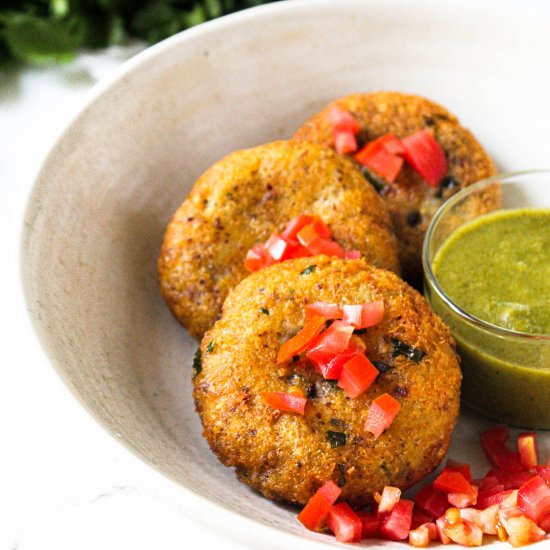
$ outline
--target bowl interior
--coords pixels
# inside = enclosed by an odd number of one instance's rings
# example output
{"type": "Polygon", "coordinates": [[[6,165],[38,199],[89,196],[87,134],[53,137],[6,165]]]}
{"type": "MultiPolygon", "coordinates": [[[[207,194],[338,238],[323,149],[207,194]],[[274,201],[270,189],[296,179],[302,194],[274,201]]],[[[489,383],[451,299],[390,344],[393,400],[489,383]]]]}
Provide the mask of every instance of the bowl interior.
{"type": "MultiPolygon", "coordinates": [[[[389,89],[423,94],[445,105],[472,129],[503,169],[533,167],[546,163],[550,82],[546,68],[550,37],[545,19],[501,2],[453,2],[365,0],[298,1],[278,3],[225,18],[186,32],[144,52],[127,64],[113,81],[102,84],[53,149],[38,178],[27,210],[23,240],[23,281],[29,309],[40,338],[55,367],[77,397],[106,428],[146,462],[195,493],[246,516],[288,532],[303,534],[293,510],[267,501],[238,482],[232,472],[219,464],[203,441],[191,394],[191,361],[197,345],[173,319],[159,296],[156,278],[156,261],[165,225],[200,173],[225,153],[291,135],[301,122],[331,99],[350,92],[389,89]]],[[[454,457],[473,461],[463,450],[478,440],[465,419],[456,436],[454,457]]],[[[322,541],[323,535],[306,535],[322,541]]]]}

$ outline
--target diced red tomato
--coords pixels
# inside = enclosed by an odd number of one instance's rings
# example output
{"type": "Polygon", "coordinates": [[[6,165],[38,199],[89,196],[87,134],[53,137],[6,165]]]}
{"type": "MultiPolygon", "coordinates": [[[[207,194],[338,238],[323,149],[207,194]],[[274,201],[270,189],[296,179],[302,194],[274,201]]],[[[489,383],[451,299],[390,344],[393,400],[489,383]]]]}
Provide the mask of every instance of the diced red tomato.
{"type": "Polygon", "coordinates": [[[362,314],[363,306],[359,304],[355,305],[345,305],[342,307],[343,315],[343,321],[348,323],[356,328],[362,328],[362,314]]]}
{"type": "Polygon", "coordinates": [[[379,495],[379,500],[376,496],[379,493],[376,493],[375,498],[378,504],[378,517],[381,518],[385,517],[388,513],[392,511],[395,505],[400,499],[401,494],[401,490],[398,488],[390,486],[385,486],[381,495],[379,495]]]}
{"type": "Polygon", "coordinates": [[[401,155],[405,153],[405,150],[401,142],[394,133],[389,133],[380,137],[375,140],[384,146],[388,153],[396,155],[401,155]]]}
{"type": "Polygon", "coordinates": [[[550,467],[548,466],[536,466],[535,469],[538,475],[544,479],[549,486],[550,484],[550,467]]]}
{"type": "Polygon", "coordinates": [[[360,129],[360,125],[351,113],[345,109],[335,104],[330,110],[328,114],[328,119],[334,130],[348,131],[356,135],[360,129]]]}
{"type": "Polygon", "coordinates": [[[361,540],[362,528],[362,521],[346,502],[342,502],[333,506],[329,512],[326,521],[328,528],[335,534],[336,538],[339,542],[358,542],[361,540]]]}
{"type": "Polygon", "coordinates": [[[253,272],[273,264],[273,260],[267,250],[266,246],[263,244],[259,244],[254,246],[251,250],[249,250],[245,259],[244,266],[248,271],[253,272]]]}
{"type": "Polygon", "coordinates": [[[471,483],[472,479],[470,465],[458,462],[452,459],[448,459],[445,468],[445,470],[449,471],[453,471],[460,472],[469,483],[471,483]]]}
{"type": "Polygon", "coordinates": [[[270,256],[276,261],[281,260],[287,248],[287,242],[278,235],[274,234],[267,240],[265,246],[270,256]]]}
{"type": "Polygon", "coordinates": [[[320,237],[320,236],[312,225],[305,225],[297,234],[297,238],[299,243],[303,246],[307,248],[310,244],[320,237]]]}
{"type": "Polygon", "coordinates": [[[499,505],[493,505],[478,511],[476,522],[482,529],[485,534],[494,535],[498,535],[498,513],[499,505]]]}
{"type": "Polygon", "coordinates": [[[408,536],[411,524],[414,503],[410,500],[402,499],[396,503],[391,511],[384,519],[381,524],[379,529],[381,536],[394,541],[405,540],[408,536]]]}
{"type": "Polygon", "coordinates": [[[316,315],[322,316],[324,319],[328,320],[341,319],[343,314],[340,306],[336,304],[329,303],[323,302],[316,302],[312,304],[307,304],[305,307],[305,314],[306,320],[316,315]]]}
{"type": "Polygon", "coordinates": [[[448,501],[445,495],[434,490],[430,485],[427,485],[421,489],[414,499],[416,504],[419,508],[433,519],[436,519],[444,514],[446,510],[449,506],[448,501]]]}
{"type": "Polygon", "coordinates": [[[333,380],[337,380],[340,376],[343,367],[353,356],[364,354],[365,349],[365,345],[361,338],[355,335],[352,335],[348,347],[343,353],[335,355],[328,353],[323,355],[323,354],[318,353],[313,361],[318,371],[322,374],[325,379],[333,380]]]}
{"type": "Polygon", "coordinates": [[[541,540],[545,537],[545,532],[540,528],[517,507],[499,509],[498,514],[499,522],[505,530],[508,537],[508,542],[514,547],[523,546],[541,540]]]}
{"type": "Polygon", "coordinates": [[[413,510],[413,513],[411,525],[411,529],[413,530],[426,523],[430,523],[433,521],[432,517],[428,515],[421,511],[415,506],[413,510]]]}
{"type": "Polygon", "coordinates": [[[519,472],[523,470],[519,453],[515,453],[511,451],[506,447],[506,443],[509,433],[509,429],[503,425],[498,425],[481,434],[480,439],[483,449],[487,457],[492,464],[501,470],[508,472],[519,472]]]}
{"type": "Polygon", "coordinates": [[[504,490],[513,489],[519,489],[522,485],[528,481],[533,477],[532,473],[528,471],[512,472],[507,472],[494,468],[496,469],[491,469],[488,475],[494,476],[503,486],[504,490]]]}
{"type": "Polygon", "coordinates": [[[448,494],[451,493],[469,493],[472,491],[472,487],[460,472],[450,471],[445,468],[433,483],[433,488],[438,491],[448,494]]]}
{"type": "Polygon", "coordinates": [[[367,328],[378,324],[383,320],[384,314],[384,304],[383,300],[379,300],[372,302],[359,305],[343,305],[343,320],[359,329],[367,328]]]}
{"type": "Polygon", "coordinates": [[[400,408],[400,403],[387,393],[385,393],[374,400],[369,409],[365,426],[365,430],[371,432],[376,440],[389,427],[397,415],[400,408]]]}
{"type": "Polygon", "coordinates": [[[304,227],[308,225],[312,226],[320,237],[325,238],[330,238],[330,231],[324,222],[319,217],[305,214],[300,214],[291,220],[287,225],[281,235],[281,237],[287,241],[292,240],[296,240],[298,232],[304,227]]]}
{"type": "Polygon", "coordinates": [[[300,332],[283,344],[279,350],[277,358],[277,363],[283,363],[295,355],[300,353],[305,350],[308,345],[319,335],[325,324],[325,319],[320,316],[314,316],[306,322],[305,326],[300,332]]]}
{"type": "Polygon", "coordinates": [[[518,447],[520,455],[520,459],[523,467],[527,469],[535,467],[538,463],[538,452],[536,436],[535,432],[528,432],[526,433],[521,433],[518,438],[518,447]]]}
{"type": "Polygon", "coordinates": [[[354,133],[347,131],[334,130],[333,137],[334,135],[334,147],[336,151],[340,154],[349,154],[353,153],[357,150],[358,146],[356,137],[354,133]]]}
{"type": "Polygon", "coordinates": [[[437,518],[435,522],[436,524],[437,533],[439,541],[443,544],[449,544],[453,541],[445,534],[444,529],[447,525],[446,518],[442,516],[437,518]]]}
{"type": "Polygon", "coordinates": [[[370,512],[357,512],[358,517],[361,519],[362,525],[362,538],[373,538],[377,536],[379,528],[380,522],[378,518],[377,514],[370,512]]]}
{"type": "Polygon", "coordinates": [[[337,384],[346,394],[349,398],[356,398],[370,387],[380,372],[376,368],[365,355],[356,355],[344,364],[337,384]]]}
{"type": "Polygon", "coordinates": [[[437,187],[447,171],[448,166],[444,151],[429,130],[420,130],[413,134],[402,139],[401,143],[405,150],[403,155],[405,159],[416,172],[432,187],[437,187]]]}
{"type": "Polygon", "coordinates": [[[310,499],[298,516],[298,520],[308,529],[314,531],[322,526],[332,506],[341,493],[341,489],[332,481],[328,481],[325,485],[318,490],[310,499]]]}
{"type": "Polygon", "coordinates": [[[449,503],[455,507],[460,508],[465,508],[476,504],[478,496],[478,488],[472,485],[471,490],[466,493],[454,492],[449,493],[447,496],[449,503]]]}
{"type": "Polygon", "coordinates": [[[537,523],[544,517],[550,514],[550,488],[540,476],[536,475],[521,487],[518,492],[517,505],[530,519],[537,523]]]}
{"type": "Polygon", "coordinates": [[[503,491],[486,495],[478,495],[477,503],[475,505],[477,509],[484,509],[496,504],[499,504],[505,500],[509,496],[514,492],[510,490],[508,491],[503,491]]]}
{"type": "Polygon", "coordinates": [[[390,183],[394,181],[401,169],[403,164],[403,159],[395,154],[390,153],[384,145],[377,140],[373,140],[367,144],[353,156],[357,161],[385,179],[390,183]]]}
{"type": "Polygon", "coordinates": [[[427,547],[431,541],[437,539],[437,532],[436,523],[428,522],[421,525],[414,529],[411,529],[409,533],[409,545],[416,547],[427,547]]]}
{"type": "Polygon", "coordinates": [[[477,524],[465,519],[461,519],[454,523],[447,523],[442,529],[443,533],[454,542],[466,546],[480,546],[483,541],[483,531],[477,524]]]}
{"type": "Polygon", "coordinates": [[[314,361],[321,361],[326,360],[327,355],[335,355],[343,353],[348,349],[351,337],[355,328],[341,321],[336,320],[325,331],[318,335],[315,340],[308,342],[308,349],[306,356],[314,361]]]}
{"type": "Polygon", "coordinates": [[[346,253],[344,249],[336,242],[332,240],[328,239],[324,239],[319,237],[310,243],[307,248],[311,255],[319,255],[323,254],[329,256],[335,256],[341,258],[345,258],[346,253]]]}
{"type": "Polygon", "coordinates": [[[479,510],[474,508],[465,508],[460,510],[460,516],[464,519],[466,519],[475,523],[481,528],[484,534],[497,535],[498,513],[499,505],[493,505],[483,510],[479,510]]]}
{"type": "Polygon", "coordinates": [[[262,396],[264,400],[271,408],[284,411],[295,412],[302,415],[304,414],[307,401],[306,397],[301,397],[293,394],[282,392],[263,392],[262,396]]]}

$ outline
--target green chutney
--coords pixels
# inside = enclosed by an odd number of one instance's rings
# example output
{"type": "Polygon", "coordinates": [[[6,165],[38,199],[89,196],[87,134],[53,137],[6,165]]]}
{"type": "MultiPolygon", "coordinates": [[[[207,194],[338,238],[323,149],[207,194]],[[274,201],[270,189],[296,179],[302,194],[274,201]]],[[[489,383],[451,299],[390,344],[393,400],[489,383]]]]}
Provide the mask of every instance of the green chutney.
{"type": "Polygon", "coordinates": [[[462,359],[463,381],[463,401],[477,411],[498,421],[526,428],[550,428],[550,209],[531,209],[502,210],[481,216],[458,228],[443,244],[436,253],[432,263],[433,274],[443,292],[458,306],[472,316],[512,332],[485,329],[461,316],[449,308],[428,283],[426,290],[433,307],[450,327],[457,342],[458,351],[462,359]],[[530,337],[516,332],[534,335],[530,337]]]}

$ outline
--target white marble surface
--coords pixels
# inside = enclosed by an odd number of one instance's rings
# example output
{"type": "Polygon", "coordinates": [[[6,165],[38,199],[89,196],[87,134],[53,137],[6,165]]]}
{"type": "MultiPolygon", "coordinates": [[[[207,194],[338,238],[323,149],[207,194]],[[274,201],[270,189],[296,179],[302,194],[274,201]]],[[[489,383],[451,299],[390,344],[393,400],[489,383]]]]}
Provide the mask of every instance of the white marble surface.
{"type": "Polygon", "coordinates": [[[235,550],[244,548],[219,536],[203,525],[216,518],[205,518],[202,526],[144,486],[140,477],[143,466],[99,427],[78,404],[57,376],[41,349],[28,320],[19,281],[19,239],[23,214],[34,176],[50,146],[82,104],[87,93],[95,82],[108,75],[139,48],[113,49],[104,54],[83,55],[67,66],[35,69],[29,68],[0,74],[0,240],[3,259],[0,274],[0,341],[3,354],[0,395],[0,550],[87,549],[194,549],[221,548],[235,550]]]}

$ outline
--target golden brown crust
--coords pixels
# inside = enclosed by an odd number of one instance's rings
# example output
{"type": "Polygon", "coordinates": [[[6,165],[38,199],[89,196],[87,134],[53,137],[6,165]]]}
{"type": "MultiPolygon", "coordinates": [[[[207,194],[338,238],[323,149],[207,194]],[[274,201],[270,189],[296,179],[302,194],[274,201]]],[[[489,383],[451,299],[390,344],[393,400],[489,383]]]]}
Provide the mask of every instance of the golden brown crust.
{"type": "Polygon", "coordinates": [[[235,467],[239,478],[269,498],[304,504],[323,483],[330,479],[343,484],[342,499],[360,507],[387,484],[406,489],[437,467],[446,452],[458,416],[461,374],[453,340],[447,328],[430,308],[423,297],[392,273],[368,265],[362,260],[340,260],[319,256],[284,262],[251,275],[231,291],[224,305],[222,317],[205,336],[202,343],[202,370],[195,378],[194,399],[209,445],[224,465],[235,467]],[[363,303],[379,299],[385,300],[385,317],[381,324],[368,330],[363,336],[369,358],[391,366],[365,393],[351,400],[332,383],[324,380],[306,359],[279,366],[275,362],[279,346],[300,329],[304,322],[304,305],[309,302],[363,303]],[[371,401],[387,391],[401,403],[401,410],[389,429],[377,440],[363,428],[371,401]],[[260,396],[265,391],[290,391],[294,386],[310,396],[304,416],[271,410],[260,396]],[[392,357],[391,336],[426,352],[419,363],[402,356],[392,357]],[[326,436],[329,430],[345,433],[347,444],[332,449],[326,436]],[[310,264],[317,266],[310,274],[301,274],[310,264]]]}
{"type": "Polygon", "coordinates": [[[458,190],[480,180],[495,174],[495,165],[470,131],[462,127],[456,117],[443,107],[422,97],[394,92],[377,92],[350,95],[337,100],[309,119],[299,128],[292,139],[318,143],[328,147],[333,147],[333,129],[328,117],[331,107],[336,104],[351,112],[360,125],[359,140],[366,142],[391,132],[402,138],[424,128],[430,129],[444,150],[448,161],[448,173],[458,184],[455,188],[444,190],[440,196],[440,190],[430,187],[406,164],[394,183],[390,184],[382,192],[398,237],[400,248],[399,253],[403,275],[408,280],[416,282],[421,276],[421,247],[426,230],[435,212],[445,199],[458,190]]]}
{"type": "Polygon", "coordinates": [[[288,221],[300,213],[318,214],[330,227],[334,239],[346,249],[358,249],[369,263],[399,272],[395,234],[383,201],[366,182],[353,163],[328,149],[314,144],[281,141],[233,153],[214,164],[199,178],[188,197],[176,212],[167,228],[158,264],[161,291],[167,303],[177,318],[195,337],[200,338],[219,316],[222,304],[230,289],[248,274],[242,266],[247,252],[254,245],[265,241],[272,233],[282,231],[288,221]]]}

